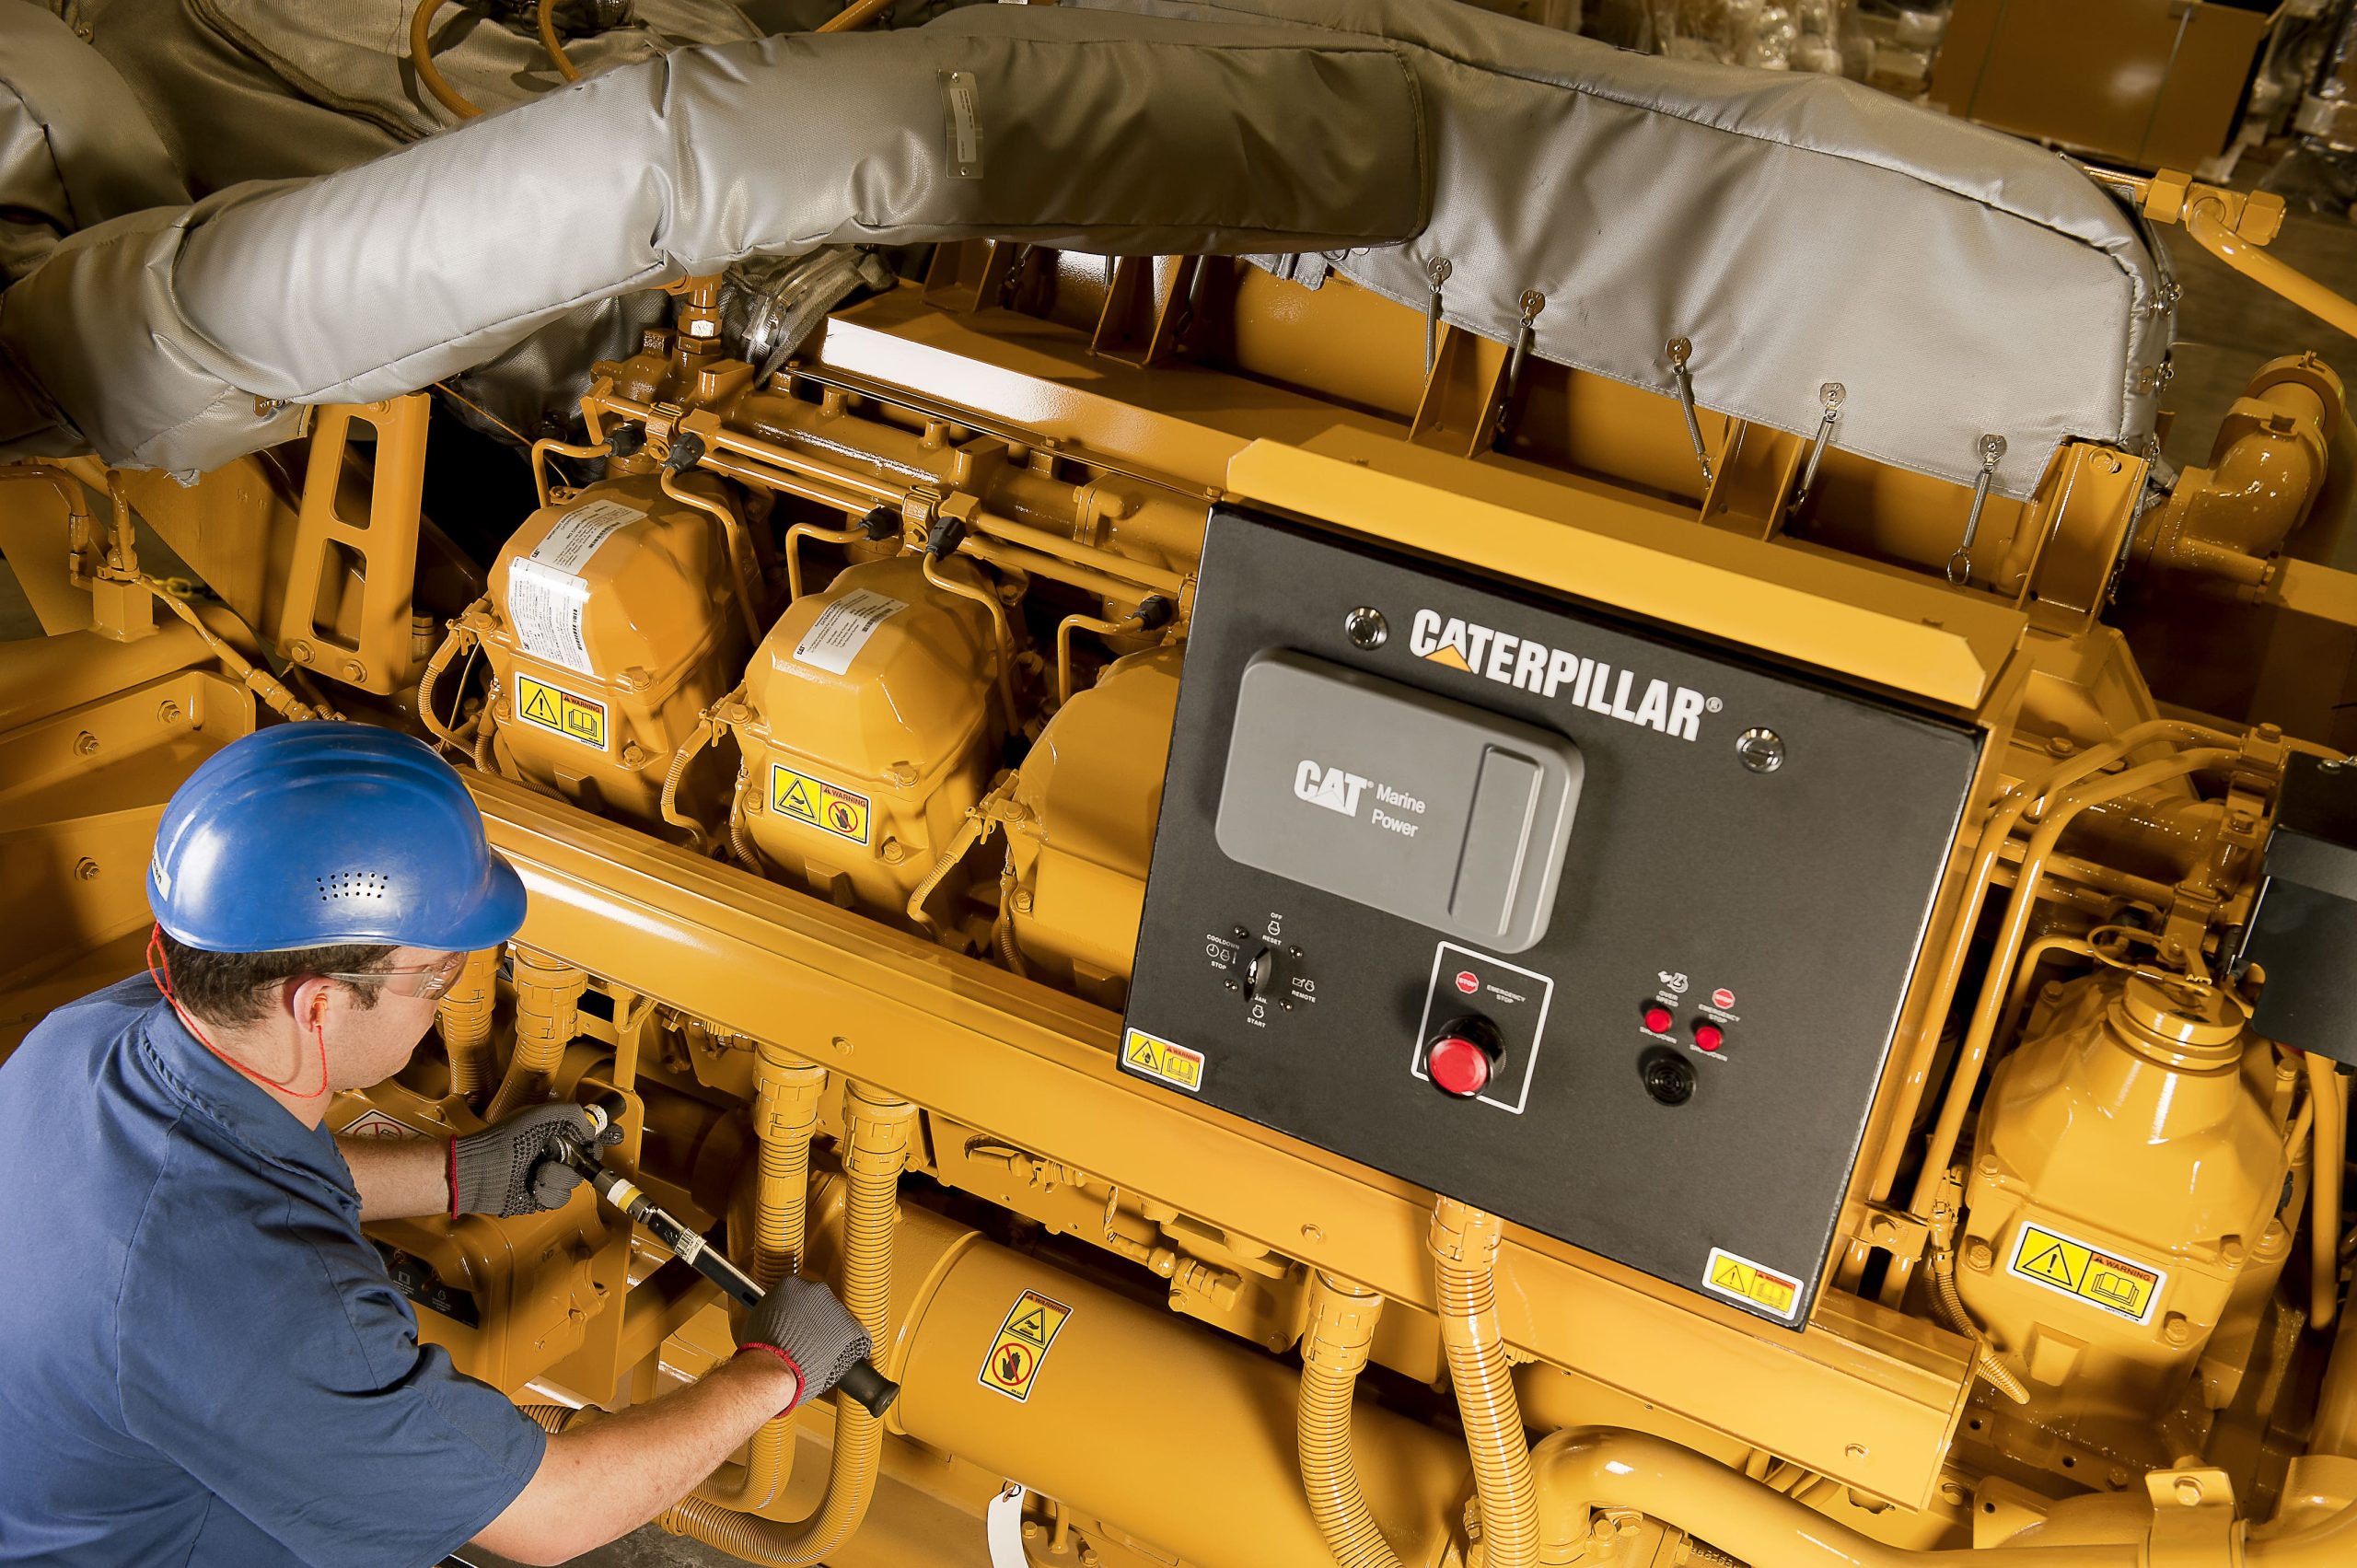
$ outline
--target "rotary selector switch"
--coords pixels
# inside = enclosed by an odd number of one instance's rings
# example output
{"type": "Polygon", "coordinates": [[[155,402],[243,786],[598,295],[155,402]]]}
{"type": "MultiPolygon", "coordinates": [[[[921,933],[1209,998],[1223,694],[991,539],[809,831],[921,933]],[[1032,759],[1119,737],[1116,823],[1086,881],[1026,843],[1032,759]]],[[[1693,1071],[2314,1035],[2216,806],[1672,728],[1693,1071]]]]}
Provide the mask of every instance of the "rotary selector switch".
{"type": "Polygon", "coordinates": [[[1443,1092],[1456,1098],[1476,1098],[1490,1084],[1503,1050],[1498,1029],[1487,1018],[1469,1014],[1450,1019],[1434,1034],[1425,1046],[1426,1071],[1432,1083],[1443,1092]]]}

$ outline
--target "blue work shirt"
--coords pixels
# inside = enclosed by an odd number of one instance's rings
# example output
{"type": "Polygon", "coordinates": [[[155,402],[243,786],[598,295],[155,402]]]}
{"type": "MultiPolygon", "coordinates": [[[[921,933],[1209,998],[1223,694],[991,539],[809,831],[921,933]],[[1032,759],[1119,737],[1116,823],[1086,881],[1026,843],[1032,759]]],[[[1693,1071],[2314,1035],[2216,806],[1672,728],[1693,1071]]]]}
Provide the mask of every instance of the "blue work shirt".
{"type": "Polygon", "coordinates": [[[525,1488],[544,1453],[545,1434],[494,1389],[458,1374],[442,1349],[418,1346],[414,1316],[362,1233],[352,1178],[326,1129],[306,1129],[278,1104],[194,1040],[144,975],[51,1014],[0,1067],[0,1247],[13,1277],[0,1293],[0,1562],[250,1567],[291,1563],[425,1568],[490,1524],[525,1488]]]}

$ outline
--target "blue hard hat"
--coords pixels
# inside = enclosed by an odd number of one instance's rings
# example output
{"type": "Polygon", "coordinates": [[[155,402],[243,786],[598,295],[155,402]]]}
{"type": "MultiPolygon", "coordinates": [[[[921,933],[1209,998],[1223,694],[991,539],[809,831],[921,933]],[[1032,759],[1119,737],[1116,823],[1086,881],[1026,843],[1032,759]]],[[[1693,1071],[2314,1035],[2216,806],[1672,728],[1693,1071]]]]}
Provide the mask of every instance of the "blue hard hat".
{"type": "Polygon", "coordinates": [[[340,944],[381,944],[445,951],[477,951],[506,941],[523,923],[527,894],[515,869],[488,848],[479,810],[458,773],[423,743],[398,732],[360,724],[307,721],[273,726],[236,740],[203,763],[168,800],[157,836],[146,885],[151,907],[163,930],[186,947],[218,952],[267,952],[340,944]]]}

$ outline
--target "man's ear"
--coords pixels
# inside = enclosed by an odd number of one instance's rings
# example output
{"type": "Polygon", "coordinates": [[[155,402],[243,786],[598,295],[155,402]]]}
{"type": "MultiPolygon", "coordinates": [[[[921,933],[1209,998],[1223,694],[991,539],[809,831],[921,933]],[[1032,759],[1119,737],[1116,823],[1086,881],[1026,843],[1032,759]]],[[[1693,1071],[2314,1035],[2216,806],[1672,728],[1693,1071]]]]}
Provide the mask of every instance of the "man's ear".
{"type": "Polygon", "coordinates": [[[334,982],[319,976],[308,976],[290,984],[284,994],[284,1004],[295,1025],[301,1033],[309,1034],[323,1027],[329,1012],[331,994],[334,982]]]}

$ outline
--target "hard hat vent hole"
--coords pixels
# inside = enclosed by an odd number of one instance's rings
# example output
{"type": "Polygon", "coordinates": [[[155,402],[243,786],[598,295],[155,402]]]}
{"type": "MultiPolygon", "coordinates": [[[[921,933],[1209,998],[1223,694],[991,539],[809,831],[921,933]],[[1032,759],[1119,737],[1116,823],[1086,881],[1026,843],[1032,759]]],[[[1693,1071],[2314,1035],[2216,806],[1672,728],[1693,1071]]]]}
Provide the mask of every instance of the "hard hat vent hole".
{"type": "Polygon", "coordinates": [[[382,900],[389,889],[389,878],[383,874],[368,872],[347,872],[332,877],[314,877],[321,902],[355,899],[382,900]]]}

